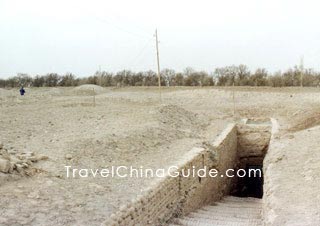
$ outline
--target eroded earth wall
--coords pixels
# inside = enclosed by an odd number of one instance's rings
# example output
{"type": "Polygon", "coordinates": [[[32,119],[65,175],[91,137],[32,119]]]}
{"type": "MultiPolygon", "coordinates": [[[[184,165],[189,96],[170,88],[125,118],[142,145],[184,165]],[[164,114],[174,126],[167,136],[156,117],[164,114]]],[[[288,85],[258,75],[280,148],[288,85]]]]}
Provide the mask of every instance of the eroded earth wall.
{"type": "Polygon", "coordinates": [[[263,203],[263,207],[264,225],[271,226],[313,226],[320,225],[320,166],[319,162],[320,158],[320,127],[318,126],[313,128],[281,136],[276,135],[271,140],[269,149],[264,161],[264,167],[265,177],[263,203]]]}

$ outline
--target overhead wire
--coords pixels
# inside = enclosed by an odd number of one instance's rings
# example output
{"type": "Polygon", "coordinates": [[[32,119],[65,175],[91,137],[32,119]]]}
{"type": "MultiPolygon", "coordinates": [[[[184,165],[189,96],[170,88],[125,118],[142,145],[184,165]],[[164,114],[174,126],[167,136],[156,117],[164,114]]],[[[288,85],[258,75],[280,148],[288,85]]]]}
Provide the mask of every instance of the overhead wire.
{"type": "Polygon", "coordinates": [[[122,32],[124,32],[133,36],[134,36],[139,39],[144,41],[147,39],[148,39],[145,44],[140,50],[136,56],[132,58],[127,65],[130,65],[132,68],[137,66],[141,57],[146,51],[146,50],[150,43],[154,38],[150,38],[150,35],[146,35],[148,34],[143,31],[143,35],[141,32],[133,32],[130,30],[126,28],[121,27],[117,25],[109,18],[108,20],[104,15],[104,18],[103,18],[96,16],[94,18],[99,21],[102,22],[109,24],[112,28],[122,32]]]}
{"type": "Polygon", "coordinates": [[[134,36],[136,37],[144,40],[148,38],[149,37],[145,34],[143,34],[136,32],[132,32],[131,30],[127,29],[124,28],[117,25],[113,22],[111,20],[107,20],[106,18],[95,17],[95,19],[108,24],[112,27],[118,30],[134,36]]]}
{"type": "Polygon", "coordinates": [[[147,47],[151,47],[149,45],[152,39],[153,41],[153,38],[152,38],[150,39],[149,39],[143,47],[136,56],[132,58],[133,59],[129,61],[128,65],[132,65],[130,66],[133,67],[137,66],[137,62],[138,63],[141,56],[146,52],[147,48],[147,47]]]}

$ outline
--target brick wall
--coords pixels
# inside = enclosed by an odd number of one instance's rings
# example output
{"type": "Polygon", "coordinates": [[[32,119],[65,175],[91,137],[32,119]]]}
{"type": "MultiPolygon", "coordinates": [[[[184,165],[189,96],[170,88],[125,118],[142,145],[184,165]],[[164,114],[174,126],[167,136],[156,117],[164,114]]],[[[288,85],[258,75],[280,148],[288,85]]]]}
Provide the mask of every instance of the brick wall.
{"type": "MultiPolygon", "coordinates": [[[[165,225],[167,221],[173,217],[187,214],[205,205],[209,204],[222,198],[222,196],[229,194],[235,183],[234,178],[220,177],[205,177],[201,178],[197,177],[184,177],[180,175],[179,177],[173,177],[167,176],[158,181],[145,192],[130,203],[122,207],[107,220],[103,225],[111,226],[150,225],[165,225]]],[[[207,167],[207,172],[213,168],[223,173],[228,169],[240,167],[239,160],[248,157],[254,160],[252,157],[262,158],[257,160],[261,161],[267,151],[271,135],[271,123],[250,123],[246,120],[237,125],[231,124],[222,132],[216,140],[202,148],[193,148],[182,158],[178,164],[178,168],[175,173],[184,171],[191,170],[193,166],[197,169],[207,167]]]]}
{"type": "MultiPolygon", "coordinates": [[[[197,177],[184,177],[180,176],[175,178],[168,176],[159,181],[147,190],[144,195],[138,197],[130,203],[122,207],[107,220],[103,225],[112,226],[121,225],[125,226],[136,225],[165,225],[168,220],[173,217],[188,213],[204,205],[220,199],[224,195],[228,194],[232,188],[233,182],[231,178],[223,177],[218,177],[214,178],[210,177],[201,178],[197,177]]],[[[237,153],[237,129],[235,124],[230,124],[220,135],[215,141],[203,148],[192,148],[183,158],[178,165],[178,172],[180,173],[184,170],[191,169],[194,165],[196,169],[206,166],[208,170],[214,168],[222,172],[229,168],[234,168],[238,158],[237,153]]]]}

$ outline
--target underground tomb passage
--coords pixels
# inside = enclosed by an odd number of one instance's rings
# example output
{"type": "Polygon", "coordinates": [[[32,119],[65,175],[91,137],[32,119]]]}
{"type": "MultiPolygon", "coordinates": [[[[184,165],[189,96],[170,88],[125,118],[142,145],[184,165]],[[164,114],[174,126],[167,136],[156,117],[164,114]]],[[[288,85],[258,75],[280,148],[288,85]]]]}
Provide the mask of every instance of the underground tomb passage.
{"type": "Polygon", "coordinates": [[[245,177],[237,177],[234,183],[234,188],[230,194],[231,195],[239,197],[245,197],[262,198],[263,194],[263,161],[268,149],[271,136],[271,121],[265,121],[259,120],[255,121],[253,120],[249,120],[244,124],[238,124],[238,147],[239,163],[238,168],[245,170],[245,177]]]}
{"type": "MultiPolygon", "coordinates": [[[[122,207],[107,220],[104,225],[110,225],[114,226],[125,225],[191,225],[190,223],[199,222],[195,225],[209,225],[219,225],[220,220],[233,226],[235,222],[240,221],[246,225],[262,225],[261,208],[261,199],[263,192],[263,174],[261,178],[229,178],[225,177],[219,178],[212,178],[208,177],[202,178],[167,177],[154,184],[146,190],[143,194],[122,207]],[[203,211],[210,220],[197,215],[198,211],[203,211]],[[242,219],[245,213],[246,218],[242,219]],[[236,218],[240,214],[240,218],[236,218]],[[193,216],[190,220],[189,216],[193,216]]],[[[227,169],[244,169],[248,171],[254,169],[262,169],[263,161],[268,149],[274,125],[274,122],[269,119],[263,120],[250,119],[229,125],[217,138],[206,146],[199,148],[193,148],[184,156],[182,156],[178,163],[179,167],[176,171],[180,172],[184,169],[191,169],[191,166],[202,167],[206,166],[209,169],[215,168],[221,172],[226,172],[227,169]]]]}

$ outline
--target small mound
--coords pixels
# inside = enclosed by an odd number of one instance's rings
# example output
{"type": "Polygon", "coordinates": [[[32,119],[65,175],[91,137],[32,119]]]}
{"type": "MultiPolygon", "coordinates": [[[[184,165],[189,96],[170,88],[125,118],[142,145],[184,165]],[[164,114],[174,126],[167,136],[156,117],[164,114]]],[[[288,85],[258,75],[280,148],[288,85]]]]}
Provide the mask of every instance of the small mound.
{"type": "Polygon", "coordinates": [[[177,128],[184,129],[188,128],[189,129],[198,129],[203,127],[206,123],[198,117],[198,115],[185,109],[175,105],[165,105],[167,106],[163,106],[159,109],[160,115],[160,121],[164,124],[177,128]]]}
{"type": "Polygon", "coordinates": [[[77,93],[91,94],[95,93],[96,94],[102,93],[105,89],[102,87],[97,85],[89,84],[85,84],[74,88],[73,90],[77,93]]]}
{"type": "Polygon", "coordinates": [[[310,114],[309,114],[301,119],[296,121],[296,122],[290,129],[289,127],[289,131],[294,132],[295,132],[307,129],[320,125],[320,112],[314,112],[310,114]]]}

